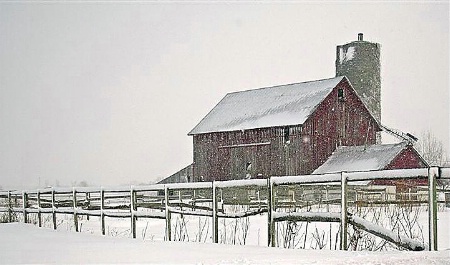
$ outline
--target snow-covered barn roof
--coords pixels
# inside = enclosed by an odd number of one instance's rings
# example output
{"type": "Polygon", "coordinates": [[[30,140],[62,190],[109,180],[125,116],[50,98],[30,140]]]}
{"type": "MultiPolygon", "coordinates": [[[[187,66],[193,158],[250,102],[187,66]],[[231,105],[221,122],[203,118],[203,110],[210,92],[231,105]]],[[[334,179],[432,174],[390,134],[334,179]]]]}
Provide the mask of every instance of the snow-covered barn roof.
{"type": "Polygon", "coordinates": [[[391,161],[407,147],[407,143],[403,142],[402,143],[392,144],[385,144],[365,146],[342,146],[337,148],[324,164],[323,164],[312,173],[314,174],[335,173],[344,171],[349,172],[354,171],[358,171],[381,170],[388,166],[391,161]]]}
{"type": "Polygon", "coordinates": [[[188,134],[191,135],[214,132],[232,131],[271,127],[281,126],[298,125],[303,124],[316,108],[325,98],[345,77],[344,76],[327,79],[263,88],[231,93],[227,94],[188,134]]]}

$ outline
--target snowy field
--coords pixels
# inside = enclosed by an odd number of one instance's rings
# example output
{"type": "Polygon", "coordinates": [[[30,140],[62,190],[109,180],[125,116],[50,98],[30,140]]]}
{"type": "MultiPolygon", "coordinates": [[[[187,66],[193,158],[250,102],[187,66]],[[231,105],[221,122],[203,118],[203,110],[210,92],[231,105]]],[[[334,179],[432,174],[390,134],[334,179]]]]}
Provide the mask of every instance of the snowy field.
{"type": "Polygon", "coordinates": [[[101,263],[105,264],[128,263],[163,264],[409,264],[450,264],[450,250],[414,252],[394,251],[384,252],[313,250],[285,249],[256,246],[238,246],[206,243],[147,241],[136,239],[110,237],[65,231],[61,230],[55,231],[48,228],[39,228],[33,225],[16,223],[0,224],[0,264],[27,264],[31,263],[50,264],[72,264],[101,263]]]}

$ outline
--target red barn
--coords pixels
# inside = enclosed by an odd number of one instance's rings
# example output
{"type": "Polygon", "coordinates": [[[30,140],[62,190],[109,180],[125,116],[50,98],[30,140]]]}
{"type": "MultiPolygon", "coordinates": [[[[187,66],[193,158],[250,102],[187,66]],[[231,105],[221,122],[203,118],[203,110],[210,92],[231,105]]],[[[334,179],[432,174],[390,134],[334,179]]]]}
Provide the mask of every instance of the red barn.
{"type": "Polygon", "coordinates": [[[346,77],[336,77],[328,79],[270,87],[231,93],[227,94],[189,133],[193,138],[193,159],[191,181],[205,181],[238,179],[275,176],[309,174],[325,162],[338,146],[372,145],[376,143],[376,133],[382,129],[361,100],[346,77]]]}

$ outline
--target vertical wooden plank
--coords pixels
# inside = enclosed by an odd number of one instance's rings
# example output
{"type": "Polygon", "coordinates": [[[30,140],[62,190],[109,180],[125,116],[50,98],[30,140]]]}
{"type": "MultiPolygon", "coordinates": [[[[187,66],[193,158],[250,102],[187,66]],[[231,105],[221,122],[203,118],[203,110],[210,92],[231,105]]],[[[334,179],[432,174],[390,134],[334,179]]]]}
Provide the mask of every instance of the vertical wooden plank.
{"type": "Polygon", "coordinates": [[[42,221],[41,204],[41,193],[39,189],[37,192],[37,199],[38,215],[38,226],[41,227],[42,227],[42,221]]]}
{"type": "Polygon", "coordinates": [[[428,217],[429,221],[429,251],[438,251],[437,244],[437,196],[436,183],[436,179],[439,175],[439,168],[433,167],[428,169],[428,175],[429,193],[428,191],[429,199],[428,211],[429,215],[428,217]]]}
{"type": "Polygon", "coordinates": [[[169,189],[167,185],[165,185],[165,213],[166,217],[165,219],[166,223],[165,232],[165,240],[167,241],[171,241],[171,214],[169,206],[169,189]]]}
{"type": "Polygon", "coordinates": [[[77,194],[75,186],[73,189],[73,215],[75,230],[77,232],[79,232],[78,223],[77,205],[77,194]]]}
{"type": "Polygon", "coordinates": [[[53,229],[55,230],[57,229],[56,212],[55,194],[55,191],[53,187],[51,191],[51,195],[52,199],[51,197],[52,209],[52,213],[53,229]]]}
{"type": "Polygon", "coordinates": [[[23,190],[22,197],[23,214],[24,218],[24,223],[27,223],[28,222],[27,213],[28,196],[26,192],[24,191],[23,190]]]}
{"type": "Polygon", "coordinates": [[[100,192],[100,196],[101,204],[100,202],[101,218],[101,225],[102,235],[104,235],[106,234],[105,223],[104,208],[105,192],[103,188],[101,188],[100,192]]]}
{"type": "Polygon", "coordinates": [[[213,180],[212,183],[212,219],[213,239],[213,243],[218,243],[218,212],[217,193],[217,189],[213,180]]]}
{"type": "Polygon", "coordinates": [[[341,172],[341,208],[340,237],[341,241],[340,242],[340,250],[347,250],[347,228],[348,224],[347,215],[347,177],[345,172],[341,172]]]}
{"type": "Polygon", "coordinates": [[[131,228],[132,238],[136,238],[136,224],[135,211],[137,210],[136,203],[136,191],[134,191],[133,187],[131,187],[130,196],[130,203],[131,221],[131,228]]]}

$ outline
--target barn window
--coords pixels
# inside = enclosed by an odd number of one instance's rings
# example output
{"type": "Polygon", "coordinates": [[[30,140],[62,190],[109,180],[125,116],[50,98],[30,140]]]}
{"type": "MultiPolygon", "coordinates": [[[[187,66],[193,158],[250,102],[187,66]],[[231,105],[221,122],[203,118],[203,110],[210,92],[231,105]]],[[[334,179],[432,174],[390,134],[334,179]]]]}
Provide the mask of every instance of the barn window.
{"type": "Polygon", "coordinates": [[[289,142],[290,138],[290,132],[289,127],[284,127],[284,140],[286,143],[289,142]]]}
{"type": "Polygon", "coordinates": [[[344,90],[341,88],[339,88],[338,91],[338,99],[340,100],[344,100],[345,99],[344,94],[344,90]]]}

